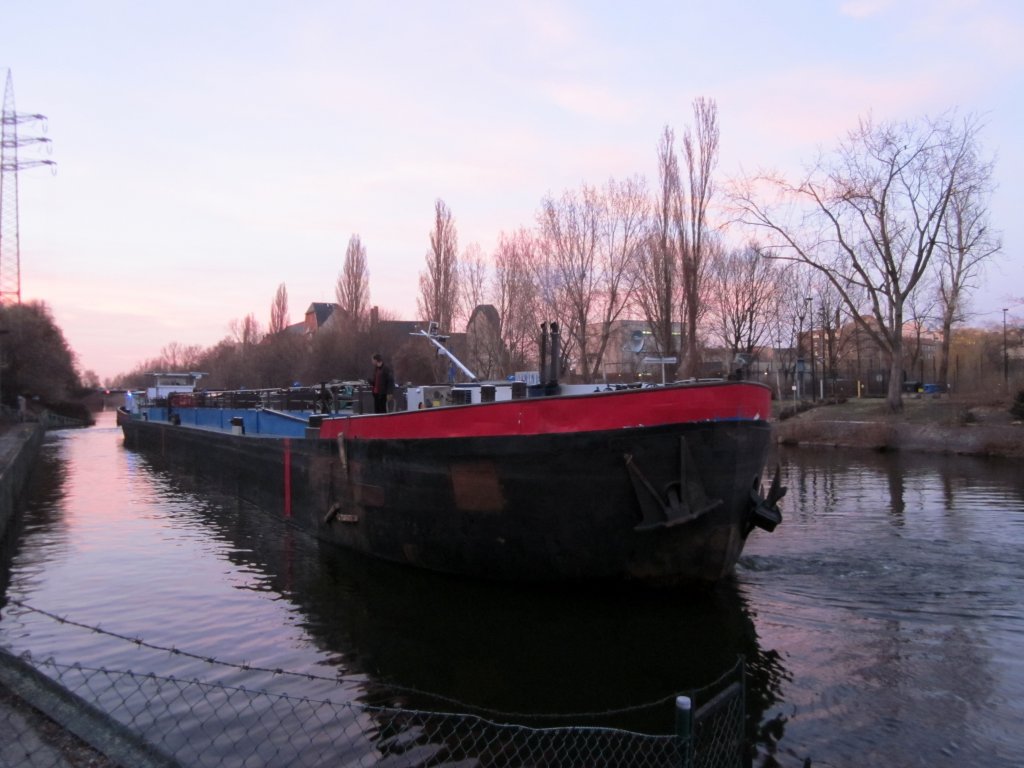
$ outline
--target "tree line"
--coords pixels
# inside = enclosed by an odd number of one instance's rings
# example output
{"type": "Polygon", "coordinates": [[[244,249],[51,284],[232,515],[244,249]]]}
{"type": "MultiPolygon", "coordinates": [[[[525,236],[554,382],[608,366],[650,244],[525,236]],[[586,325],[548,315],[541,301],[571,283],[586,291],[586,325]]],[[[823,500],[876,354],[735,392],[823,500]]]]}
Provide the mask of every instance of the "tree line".
{"type": "Polygon", "coordinates": [[[95,383],[95,374],[87,371],[83,376],[79,375],[76,356],[68,344],[48,305],[43,302],[28,302],[0,306],[0,403],[4,408],[19,409],[19,398],[33,409],[45,406],[68,415],[81,416],[80,410],[70,403],[83,394],[83,389],[95,383]]]}
{"type": "MultiPolygon", "coordinates": [[[[698,97],[680,141],[667,125],[656,143],[657,178],[653,186],[640,174],[542,197],[534,225],[500,233],[490,255],[473,243],[460,252],[455,215],[442,199],[437,199],[417,299],[417,320],[438,322],[446,332],[462,328],[481,306],[493,306],[493,332],[501,355],[488,355],[488,376],[502,376],[532,364],[540,320],[559,320],[562,330],[562,372],[583,382],[599,381],[616,322],[627,318],[645,321],[657,356],[678,358],[678,378],[699,377],[705,348],[716,347],[750,355],[765,347],[791,351],[793,366],[810,336],[823,344],[828,362],[836,371],[849,326],[872,341],[890,367],[888,402],[894,410],[901,408],[901,383],[908,352],[908,329],[938,329],[942,339],[941,380],[949,381],[953,329],[966,320],[968,299],[989,259],[1001,250],[1001,238],[988,219],[994,161],[982,152],[980,120],[954,112],[905,122],[863,120],[828,152],[821,152],[796,180],[765,171],[722,185],[717,174],[720,134],[716,102],[698,97]]],[[[309,337],[289,331],[287,289],[282,282],[272,302],[266,330],[252,314],[231,324],[231,335],[209,349],[172,345],[122,378],[130,384],[152,369],[209,370],[219,386],[276,386],[336,378],[362,378],[383,319],[371,309],[367,248],[356,234],[349,241],[335,291],[338,319],[309,337]]],[[[430,369],[429,361],[409,359],[407,365],[430,369]]]]}

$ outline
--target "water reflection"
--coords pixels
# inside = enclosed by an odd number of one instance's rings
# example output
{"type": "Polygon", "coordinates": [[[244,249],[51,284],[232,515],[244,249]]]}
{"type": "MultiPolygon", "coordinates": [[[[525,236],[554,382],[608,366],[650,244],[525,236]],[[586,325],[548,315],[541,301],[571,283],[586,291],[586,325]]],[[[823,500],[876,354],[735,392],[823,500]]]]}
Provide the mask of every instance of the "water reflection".
{"type": "Polygon", "coordinates": [[[752,541],[740,565],[741,590],[755,611],[754,619],[763,647],[779,649],[793,677],[780,687],[780,702],[766,713],[766,722],[781,721],[784,741],[762,740],[763,764],[800,765],[804,759],[842,764],[892,763],[894,755],[919,756],[928,765],[1015,765],[1021,744],[1014,724],[1023,713],[1024,676],[1018,657],[1024,634],[1020,554],[1024,531],[1024,491],[1017,463],[955,457],[827,451],[784,451],[780,456],[786,481],[794,490],[784,531],[752,541]]]}
{"type": "Polygon", "coordinates": [[[20,551],[25,568],[39,578],[47,563],[62,556],[70,545],[70,531],[63,513],[70,470],[62,455],[59,440],[49,438],[41,448],[37,466],[29,476],[23,496],[19,500],[14,514],[0,544],[0,608],[3,607],[10,580],[10,565],[20,551]],[[21,546],[27,536],[33,537],[34,545],[29,547],[21,546]]]}
{"type": "Polygon", "coordinates": [[[771,462],[778,461],[783,468],[790,490],[787,499],[787,512],[828,514],[855,498],[871,495],[873,503],[889,510],[904,511],[908,502],[907,494],[925,493],[929,501],[941,500],[945,508],[962,507],[966,504],[1010,498],[1015,502],[1024,503],[1024,476],[1018,460],[915,453],[798,449],[780,447],[771,462]],[[874,492],[880,489],[879,480],[884,481],[887,493],[880,498],[874,492]]]}
{"type": "MultiPolygon", "coordinates": [[[[212,534],[232,542],[228,557],[239,567],[260,569],[268,577],[264,588],[286,596],[302,611],[303,626],[345,673],[365,680],[364,699],[398,701],[410,706],[519,714],[519,719],[533,714],[617,712],[591,723],[670,733],[673,726],[672,698],[677,692],[707,686],[733,666],[739,654],[748,660],[748,701],[754,723],[775,699],[774,689],[783,675],[778,654],[761,652],[745,602],[734,584],[694,593],[585,588],[530,588],[465,580],[374,561],[315,541],[284,526],[254,507],[232,500],[200,512],[212,534]],[[658,707],[630,709],[658,701],[658,707]]],[[[193,490],[189,479],[160,475],[171,486],[193,490]]],[[[581,718],[566,717],[563,722],[582,722],[581,718]]]]}

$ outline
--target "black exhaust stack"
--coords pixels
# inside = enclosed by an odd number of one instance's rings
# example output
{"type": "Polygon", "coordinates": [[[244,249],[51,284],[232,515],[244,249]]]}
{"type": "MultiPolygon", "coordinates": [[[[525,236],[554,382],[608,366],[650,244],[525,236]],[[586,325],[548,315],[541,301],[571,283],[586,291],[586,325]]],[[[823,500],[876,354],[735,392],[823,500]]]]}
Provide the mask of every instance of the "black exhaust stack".
{"type": "Polygon", "coordinates": [[[545,385],[548,373],[547,364],[548,340],[548,328],[547,323],[541,323],[541,334],[539,340],[539,353],[538,382],[541,385],[545,385]]]}
{"type": "Polygon", "coordinates": [[[538,373],[539,383],[528,387],[528,397],[539,397],[559,394],[558,376],[560,351],[559,328],[557,322],[550,322],[550,333],[548,323],[542,323],[539,341],[539,360],[538,373]]]}
{"type": "Polygon", "coordinates": [[[547,385],[557,389],[558,385],[558,376],[560,364],[560,333],[558,323],[553,321],[550,325],[551,330],[550,334],[551,338],[550,372],[547,378],[547,385]]]}

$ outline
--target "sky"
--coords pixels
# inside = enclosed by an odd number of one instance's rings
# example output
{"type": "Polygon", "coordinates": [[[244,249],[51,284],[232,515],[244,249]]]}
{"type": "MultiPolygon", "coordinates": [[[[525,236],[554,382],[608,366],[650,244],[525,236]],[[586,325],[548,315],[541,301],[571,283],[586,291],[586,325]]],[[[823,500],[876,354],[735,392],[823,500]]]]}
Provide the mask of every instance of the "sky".
{"type": "MultiPolygon", "coordinates": [[[[776,0],[662,1],[387,2],[228,0],[128,2],[50,0],[44,3],[5,3],[0,18],[0,74],[12,73],[17,112],[44,114],[53,155],[26,146],[19,159],[55,159],[56,174],[41,166],[19,172],[22,299],[47,302],[83,370],[106,380],[160,354],[167,344],[211,346],[230,334],[230,324],[252,312],[265,327],[278,284],[287,285],[291,322],[298,322],[311,301],[331,301],[349,239],[357,233],[367,249],[371,302],[402,319],[413,319],[437,198],[445,201],[457,223],[460,251],[473,243],[490,255],[501,233],[532,226],[544,197],[639,174],[656,181],[656,147],[666,125],[682,136],[698,96],[716,101],[720,126],[719,185],[766,168],[793,176],[867,116],[879,121],[915,120],[954,109],[983,119],[982,149],[997,159],[991,223],[1002,233],[1003,251],[973,296],[974,324],[1001,323],[1003,306],[1024,318],[1024,43],[1024,4],[1013,0],[776,0]]],[[[41,124],[22,125],[19,136],[41,135],[41,124]]]]}

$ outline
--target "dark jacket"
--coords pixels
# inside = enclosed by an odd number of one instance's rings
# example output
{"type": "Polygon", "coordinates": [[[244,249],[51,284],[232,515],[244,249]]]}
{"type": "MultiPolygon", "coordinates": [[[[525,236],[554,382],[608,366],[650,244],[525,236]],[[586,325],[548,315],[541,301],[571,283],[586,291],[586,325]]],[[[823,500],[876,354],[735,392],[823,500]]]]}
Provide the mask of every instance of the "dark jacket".
{"type": "Polygon", "coordinates": [[[393,394],[394,388],[394,381],[392,372],[387,363],[379,367],[375,365],[369,381],[374,395],[389,395],[393,394]]]}

